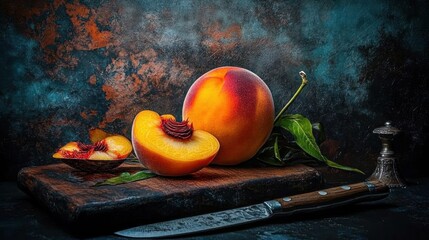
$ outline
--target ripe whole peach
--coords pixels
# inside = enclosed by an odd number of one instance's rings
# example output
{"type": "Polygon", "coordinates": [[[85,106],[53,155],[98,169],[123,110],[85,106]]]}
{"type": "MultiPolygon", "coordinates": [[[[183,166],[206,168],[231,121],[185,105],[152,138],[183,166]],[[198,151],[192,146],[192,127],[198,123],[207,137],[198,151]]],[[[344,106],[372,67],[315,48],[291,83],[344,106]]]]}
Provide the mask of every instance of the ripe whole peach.
{"type": "Polygon", "coordinates": [[[262,79],[252,72],[244,68],[227,66],[214,69],[206,73],[197,79],[190,88],[185,98],[182,113],[182,117],[192,123],[195,129],[199,129],[204,130],[214,135],[220,141],[220,150],[212,163],[222,165],[235,165],[250,159],[254,156],[267,139],[272,131],[274,119],[274,104],[271,91],[262,79]]]}

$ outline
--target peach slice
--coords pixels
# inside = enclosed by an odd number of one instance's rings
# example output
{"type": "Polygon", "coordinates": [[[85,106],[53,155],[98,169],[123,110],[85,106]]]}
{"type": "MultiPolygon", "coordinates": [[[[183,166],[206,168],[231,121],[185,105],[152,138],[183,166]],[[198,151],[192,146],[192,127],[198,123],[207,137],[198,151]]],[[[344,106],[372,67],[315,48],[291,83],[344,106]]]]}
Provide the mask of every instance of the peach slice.
{"type": "Polygon", "coordinates": [[[112,135],[98,141],[92,144],[84,144],[80,142],[70,142],[62,147],[52,156],[55,158],[81,159],[98,160],[113,160],[122,159],[126,158],[130,154],[132,150],[132,146],[130,141],[126,137],[118,135],[112,135]]]}
{"type": "Polygon", "coordinates": [[[92,144],[96,144],[95,143],[100,141],[108,137],[114,135],[109,133],[101,129],[97,128],[91,128],[88,133],[89,133],[89,137],[92,144]]]}
{"type": "Polygon", "coordinates": [[[183,105],[182,118],[191,121],[196,129],[204,130],[214,135],[220,141],[220,150],[216,157],[212,163],[222,165],[235,165],[248,160],[254,156],[260,148],[266,141],[272,131],[274,120],[274,103],[271,92],[262,79],[252,72],[244,68],[227,66],[214,69],[206,73],[197,79],[190,88],[187,93],[183,105]]]}
{"type": "Polygon", "coordinates": [[[215,158],[220,146],[218,140],[208,132],[201,130],[194,130],[191,124],[187,121],[177,122],[174,116],[170,115],[160,115],[154,111],[144,110],[137,114],[133,122],[132,129],[132,142],[136,156],[142,163],[146,167],[156,174],[166,176],[182,176],[195,172],[208,165],[215,158]]]}

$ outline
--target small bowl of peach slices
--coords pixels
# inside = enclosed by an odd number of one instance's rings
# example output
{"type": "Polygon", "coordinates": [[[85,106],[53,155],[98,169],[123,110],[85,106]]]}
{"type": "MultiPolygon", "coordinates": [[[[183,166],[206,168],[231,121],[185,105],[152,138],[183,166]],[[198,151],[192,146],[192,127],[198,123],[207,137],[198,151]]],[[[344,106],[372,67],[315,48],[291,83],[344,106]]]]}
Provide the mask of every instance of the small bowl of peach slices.
{"type": "Polygon", "coordinates": [[[111,170],[121,165],[125,161],[132,151],[132,144],[126,137],[119,135],[115,135],[109,134],[99,129],[91,129],[89,133],[90,133],[91,144],[86,144],[74,141],[68,143],[62,147],[53,154],[53,158],[59,159],[66,164],[76,169],[87,172],[102,172],[111,170]]]}

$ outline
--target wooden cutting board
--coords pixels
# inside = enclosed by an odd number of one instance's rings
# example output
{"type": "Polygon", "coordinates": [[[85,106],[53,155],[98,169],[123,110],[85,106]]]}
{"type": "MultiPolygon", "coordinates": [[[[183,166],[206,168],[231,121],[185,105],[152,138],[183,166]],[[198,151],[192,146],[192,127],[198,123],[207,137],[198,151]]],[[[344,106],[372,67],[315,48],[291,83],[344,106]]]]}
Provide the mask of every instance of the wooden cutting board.
{"type": "Polygon", "coordinates": [[[67,226],[80,231],[95,229],[104,229],[110,231],[130,226],[221,210],[257,203],[276,198],[313,190],[321,187],[323,181],[321,176],[315,169],[302,165],[297,165],[283,168],[269,167],[207,167],[189,176],[176,178],[156,177],[136,182],[113,186],[101,186],[95,187],[94,184],[124,172],[133,173],[142,169],[140,164],[125,163],[110,173],[87,173],[76,170],[64,164],[57,164],[24,168],[18,173],[18,187],[33,197],[52,214],[67,226]]]}

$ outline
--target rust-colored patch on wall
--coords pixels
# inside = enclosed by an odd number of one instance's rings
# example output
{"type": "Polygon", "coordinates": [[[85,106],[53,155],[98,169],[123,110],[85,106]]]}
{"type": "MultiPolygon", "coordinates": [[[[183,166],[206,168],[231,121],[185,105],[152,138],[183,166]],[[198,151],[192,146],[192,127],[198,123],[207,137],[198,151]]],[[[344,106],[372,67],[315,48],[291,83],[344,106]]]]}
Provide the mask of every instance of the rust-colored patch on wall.
{"type": "Polygon", "coordinates": [[[164,61],[157,62],[155,61],[151,61],[149,62],[141,65],[140,69],[136,72],[143,78],[146,79],[150,79],[151,82],[153,86],[157,88],[161,87],[161,79],[166,76],[165,75],[167,69],[167,63],[164,61]]]}
{"type": "MultiPolygon", "coordinates": [[[[117,14],[124,10],[115,3],[104,3],[97,7],[91,8],[86,4],[77,0],[67,2],[60,0],[52,2],[35,2],[30,4],[26,1],[22,1],[24,10],[17,9],[18,4],[10,4],[10,8],[14,8],[11,14],[19,20],[22,31],[39,42],[41,48],[44,54],[42,59],[49,67],[45,69],[46,73],[55,80],[69,81],[69,77],[64,69],[72,69],[85,59],[79,58],[75,51],[89,51],[101,48],[107,48],[105,56],[114,56],[106,68],[92,74],[87,81],[92,86],[102,83],[101,89],[104,93],[108,106],[103,119],[98,125],[102,128],[115,121],[119,120],[131,124],[135,114],[143,108],[162,98],[172,97],[184,91],[180,88],[192,76],[193,70],[182,59],[176,58],[172,61],[166,60],[153,47],[148,48],[137,43],[144,41],[152,41],[161,25],[161,20],[157,13],[145,13],[144,18],[145,31],[124,39],[122,35],[127,34],[119,23],[117,14]],[[69,21],[71,27],[67,29],[60,25],[59,18],[63,21],[69,21]],[[35,27],[33,31],[31,24],[35,27]],[[62,32],[57,31],[61,28],[62,32]]],[[[223,44],[223,51],[234,46],[230,43],[241,36],[239,25],[230,26],[223,30],[219,24],[214,26],[216,30],[209,32],[208,43],[216,52],[216,48],[223,44]]],[[[98,113],[94,111],[84,111],[79,114],[84,120],[89,120],[98,113]]]]}
{"type": "Polygon", "coordinates": [[[85,6],[77,1],[72,2],[74,3],[69,3],[65,5],[67,14],[70,16],[70,19],[75,26],[80,24],[80,22],[84,19],[88,19],[90,11],[90,9],[85,6]]]}
{"type": "Polygon", "coordinates": [[[205,28],[206,30],[204,35],[208,38],[201,42],[213,53],[222,53],[233,50],[235,48],[240,44],[242,37],[242,32],[240,24],[233,24],[224,29],[222,25],[218,22],[215,22],[205,28]]]}
{"type": "Polygon", "coordinates": [[[109,124],[119,119],[127,123],[131,124],[136,114],[143,109],[152,107],[161,98],[171,97],[177,95],[179,88],[193,75],[193,70],[182,61],[184,60],[175,59],[170,63],[160,58],[157,52],[153,48],[148,48],[135,53],[127,53],[131,51],[118,50],[118,57],[113,59],[106,68],[105,72],[107,77],[102,88],[105,93],[106,100],[110,103],[103,120],[98,127],[103,128],[109,124]],[[131,74],[127,74],[131,68],[131,74]]]}
{"type": "Polygon", "coordinates": [[[57,32],[57,26],[55,23],[55,19],[56,19],[55,15],[50,15],[46,20],[47,25],[43,27],[45,28],[44,29],[41,35],[41,46],[44,50],[47,46],[55,45],[55,41],[58,35],[57,32]]]}
{"type": "Polygon", "coordinates": [[[137,93],[137,91],[139,91],[141,90],[140,94],[145,94],[149,92],[148,86],[148,82],[146,81],[142,81],[140,77],[137,74],[133,73],[132,75],[131,73],[132,83],[132,90],[137,93]]]}
{"type": "Polygon", "coordinates": [[[186,82],[189,82],[189,79],[192,82],[197,79],[190,79],[191,78],[194,73],[194,71],[189,65],[185,63],[183,59],[181,59],[175,58],[171,67],[169,73],[169,77],[168,82],[169,82],[173,85],[179,86],[183,86],[186,82]]]}
{"type": "Polygon", "coordinates": [[[73,3],[66,4],[66,11],[69,16],[74,28],[76,34],[74,40],[74,47],[78,50],[91,50],[100,48],[108,46],[112,37],[112,33],[108,31],[100,31],[97,25],[96,20],[96,14],[95,10],[91,10],[86,6],[76,1],[73,3]]]}
{"type": "Polygon", "coordinates": [[[85,27],[88,32],[90,37],[91,37],[91,42],[89,45],[89,49],[95,49],[104,47],[109,46],[112,35],[112,33],[108,31],[100,31],[97,26],[95,22],[95,18],[93,15],[88,22],[87,22],[85,27]]]}
{"type": "Polygon", "coordinates": [[[99,111],[93,110],[88,110],[90,111],[85,111],[80,113],[80,115],[83,119],[88,120],[92,117],[97,116],[98,112],[99,111]]]}
{"type": "Polygon", "coordinates": [[[55,49],[56,40],[59,38],[57,22],[56,24],[57,17],[55,13],[60,6],[65,3],[61,0],[56,0],[52,2],[42,1],[33,1],[17,0],[17,1],[2,3],[2,14],[6,14],[14,19],[14,23],[17,29],[25,35],[36,40],[39,44],[45,56],[44,59],[48,64],[56,64],[56,62],[59,58],[55,49]]]}
{"type": "Polygon", "coordinates": [[[91,85],[96,85],[97,79],[96,75],[94,74],[92,75],[91,75],[88,81],[91,85]]]}
{"type": "Polygon", "coordinates": [[[133,105],[133,100],[136,96],[136,92],[134,86],[133,88],[134,82],[132,76],[126,76],[125,69],[129,67],[129,63],[126,57],[124,57],[125,53],[126,52],[122,52],[118,58],[112,60],[112,61],[106,68],[106,73],[112,77],[107,78],[105,82],[102,87],[102,89],[105,93],[105,98],[111,102],[106,112],[103,120],[99,124],[99,128],[105,128],[109,123],[113,122],[118,119],[124,120],[127,122],[132,122],[132,118],[136,115],[130,112],[133,105]]]}
{"type": "Polygon", "coordinates": [[[129,76],[127,76],[125,72],[129,68],[132,61],[125,51],[121,51],[117,59],[112,59],[112,63],[107,66],[106,71],[111,77],[106,80],[102,88],[106,95],[106,100],[110,101],[109,107],[105,114],[103,121],[99,124],[99,128],[103,128],[115,120],[120,119],[126,122],[131,123],[139,108],[135,105],[140,103],[141,94],[143,94],[148,90],[139,92],[143,85],[146,89],[148,87],[147,80],[144,85],[140,77],[134,73],[129,76]]]}
{"type": "Polygon", "coordinates": [[[106,47],[113,43],[112,38],[112,32],[108,31],[101,31],[98,24],[110,24],[106,21],[111,15],[114,10],[103,7],[100,7],[101,10],[95,9],[89,9],[86,5],[76,1],[70,3],[66,3],[62,0],[56,0],[52,2],[44,1],[32,1],[18,0],[19,4],[16,1],[3,4],[4,8],[2,12],[12,17],[18,29],[25,35],[34,39],[39,43],[44,55],[43,60],[51,67],[45,71],[47,74],[55,79],[67,80],[67,76],[61,74],[62,68],[72,68],[78,65],[79,60],[70,53],[75,50],[91,50],[106,47]],[[61,36],[58,32],[59,27],[57,20],[64,17],[59,15],[59,8],[64,7],[69,18],[74,28],[68,31],[73,31],[73,39],[67,39],[68,36],[61,36]],[[62,42],[56,41],[61,38],[62,42]]]}
{"type": "Polygon", "coordinates": [[[105,96],[106,100],[110,100],[115,99],[116,95],[116,91],[117,92],[113,86],[107,85],[106,84],[102,86],[102,89],[105,94],[105,96]]]}

